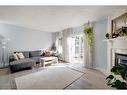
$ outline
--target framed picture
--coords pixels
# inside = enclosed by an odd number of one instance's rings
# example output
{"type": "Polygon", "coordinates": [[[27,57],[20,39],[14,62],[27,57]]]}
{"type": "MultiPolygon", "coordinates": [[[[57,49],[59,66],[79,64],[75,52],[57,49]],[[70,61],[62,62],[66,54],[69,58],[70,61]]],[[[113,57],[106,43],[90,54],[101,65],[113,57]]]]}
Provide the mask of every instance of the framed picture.
{"type": "Polygon", "coordinates": [[[124,13],[124,14],[112,20],[111,25],[112,29],[111,34],[113,39],[114,38],[119,35],[120,29],[123,29],[123,27],[126,31],[127,27],[127,13],[124,13]]]}

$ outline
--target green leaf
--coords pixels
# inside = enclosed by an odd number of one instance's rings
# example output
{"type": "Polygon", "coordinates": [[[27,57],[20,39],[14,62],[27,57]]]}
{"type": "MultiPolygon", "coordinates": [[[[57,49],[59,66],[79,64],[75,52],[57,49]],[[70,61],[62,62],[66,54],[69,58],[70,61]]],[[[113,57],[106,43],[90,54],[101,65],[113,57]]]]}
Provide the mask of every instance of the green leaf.
{"type": "Polygon", "coordinates": [[[110,76],[106,77],[106,81],[108,79],[113,79],[115,77],[112,75],[108,75],[110,76]]]}
{"type": "Polygon", "coordinates": [[[121,76],[125,81],[126,77],[126,72],[121,72],[121,76]]]}
{"type": "Polygon", "coordinates": [[[122,82],[122,83],[126,88],[127,84],[125,82],[122,82]]]}
{"type": "Polygon", "coordinates": [[[85,37],[89,46],[92,46],[93,40],[93,28],[88,26],[89,27],[85,27],[84,30],[85,37]]]}
{"type": "Polygon", "coordinates": [[[116,72],[118,68],[116,67],[118,66],[114,66],[111,70],[111,72],[116,72]]]}
{"type": "Polygon", "coordinates": [[[124,82],[119,81],[121,80],[117,80],[112,84],[114,84],[113,87],[116,87],[118,89],[126,89],[126,83],[124,82]]]}
{"type": "Polygon", "coordinates": [[[117,80],[117,76],[114,75],[116,75],[120,75],[123,79],[123,80],[127,81],[127,65],[122,65],[124,64],[120,65],[114,66],[113,67],[111,70],[111,71],[113,74],[113,75],[109,75],[106,79],[107,81],[107,85],[112,86],[110,87],[114,87],[118,89],[127,89],[127,83],[119,80],[117,80]]]}

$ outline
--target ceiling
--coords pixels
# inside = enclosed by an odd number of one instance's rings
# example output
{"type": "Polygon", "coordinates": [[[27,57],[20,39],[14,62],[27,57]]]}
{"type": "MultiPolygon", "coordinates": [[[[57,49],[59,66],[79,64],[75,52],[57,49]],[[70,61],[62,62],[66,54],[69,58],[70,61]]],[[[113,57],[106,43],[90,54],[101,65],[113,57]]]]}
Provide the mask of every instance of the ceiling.
{"type": "Polygon", "coordinates": [[[49,32],[54,32],[62,30],[70,27],[74,27],[82,25],[87,22],[90,21],[95,21],[99,20],[104,19],[111,15],[119,9],[126,8],[127,8],[127,6],[0,6],[0,23],[4,23],[11,24],[19,26],[25,27],[42,31],[49,32]]]}

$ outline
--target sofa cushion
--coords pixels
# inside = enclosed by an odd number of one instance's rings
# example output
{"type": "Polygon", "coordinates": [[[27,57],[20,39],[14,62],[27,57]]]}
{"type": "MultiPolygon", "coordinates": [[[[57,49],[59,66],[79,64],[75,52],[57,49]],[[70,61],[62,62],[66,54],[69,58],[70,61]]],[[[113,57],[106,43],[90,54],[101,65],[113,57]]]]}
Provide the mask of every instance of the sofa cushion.
{"type": "Polygon", "coordinates": [[[25,57],[25,58],[29,58],[29,52],[28,51],[24,51],[22,52],[25,57]]]}
{"type": "Polygon", "coordinates": [[[23,59],[22,59],[15,61],[10,62],[10,66],[11,65],[23,64],[28,63],[35,63],[35,60],[33,60],[29,58],[25,58],[23,59]]]}
{"type": "Polygon", "coordinates": [[[41,57],[32,57],[30,58],[36,61],[36,62],[40,62],[41,57]]]}
{"type": "Polygon", "coordinates": [[[34,63],[29,63],[25,64],[22,64],[12,65],[11,64],[10,69],[12,73],[20,70],[24,70],[26,67],[27,69],[30,68],[28,69],[32,68],[33,65],[34,67],[34,63]]]}
{"type": "Polygon", "coordinates": [[[19,54],[20,52],[23,53],[23,56],[24,54],[25,58],[29,58],[29,51],[22,51],[18,52],[19,54]]]}
{"type": "Polygon", "coordinates": [[[30,51],[30,57],[39,57],[41,54],[41,50],[36,50],[38,51],[30,51]]]}

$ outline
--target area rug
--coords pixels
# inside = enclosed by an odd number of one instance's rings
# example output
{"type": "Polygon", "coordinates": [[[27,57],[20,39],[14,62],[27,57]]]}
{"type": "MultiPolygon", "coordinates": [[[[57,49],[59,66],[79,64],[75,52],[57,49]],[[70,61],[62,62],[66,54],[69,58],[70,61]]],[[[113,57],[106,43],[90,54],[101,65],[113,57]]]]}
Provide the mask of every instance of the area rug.
{"type": "Polygon", "coordinates": [[[26,75],[16,78],[15,79],[16,85],[18,90],[19,89],[63,89],[73,82],[79,78],[83,75],[83,73],[76,71],[66,67],[59,67],[55,68],[46,69],[30,74],[26,75]]]}
{"type": "Polygon", "coordinates": [[[71,63],[67,66],[70,68],[78,71],[81,72],[85,73],[85,69],[84,64],[80,63],[71,63]]]}

